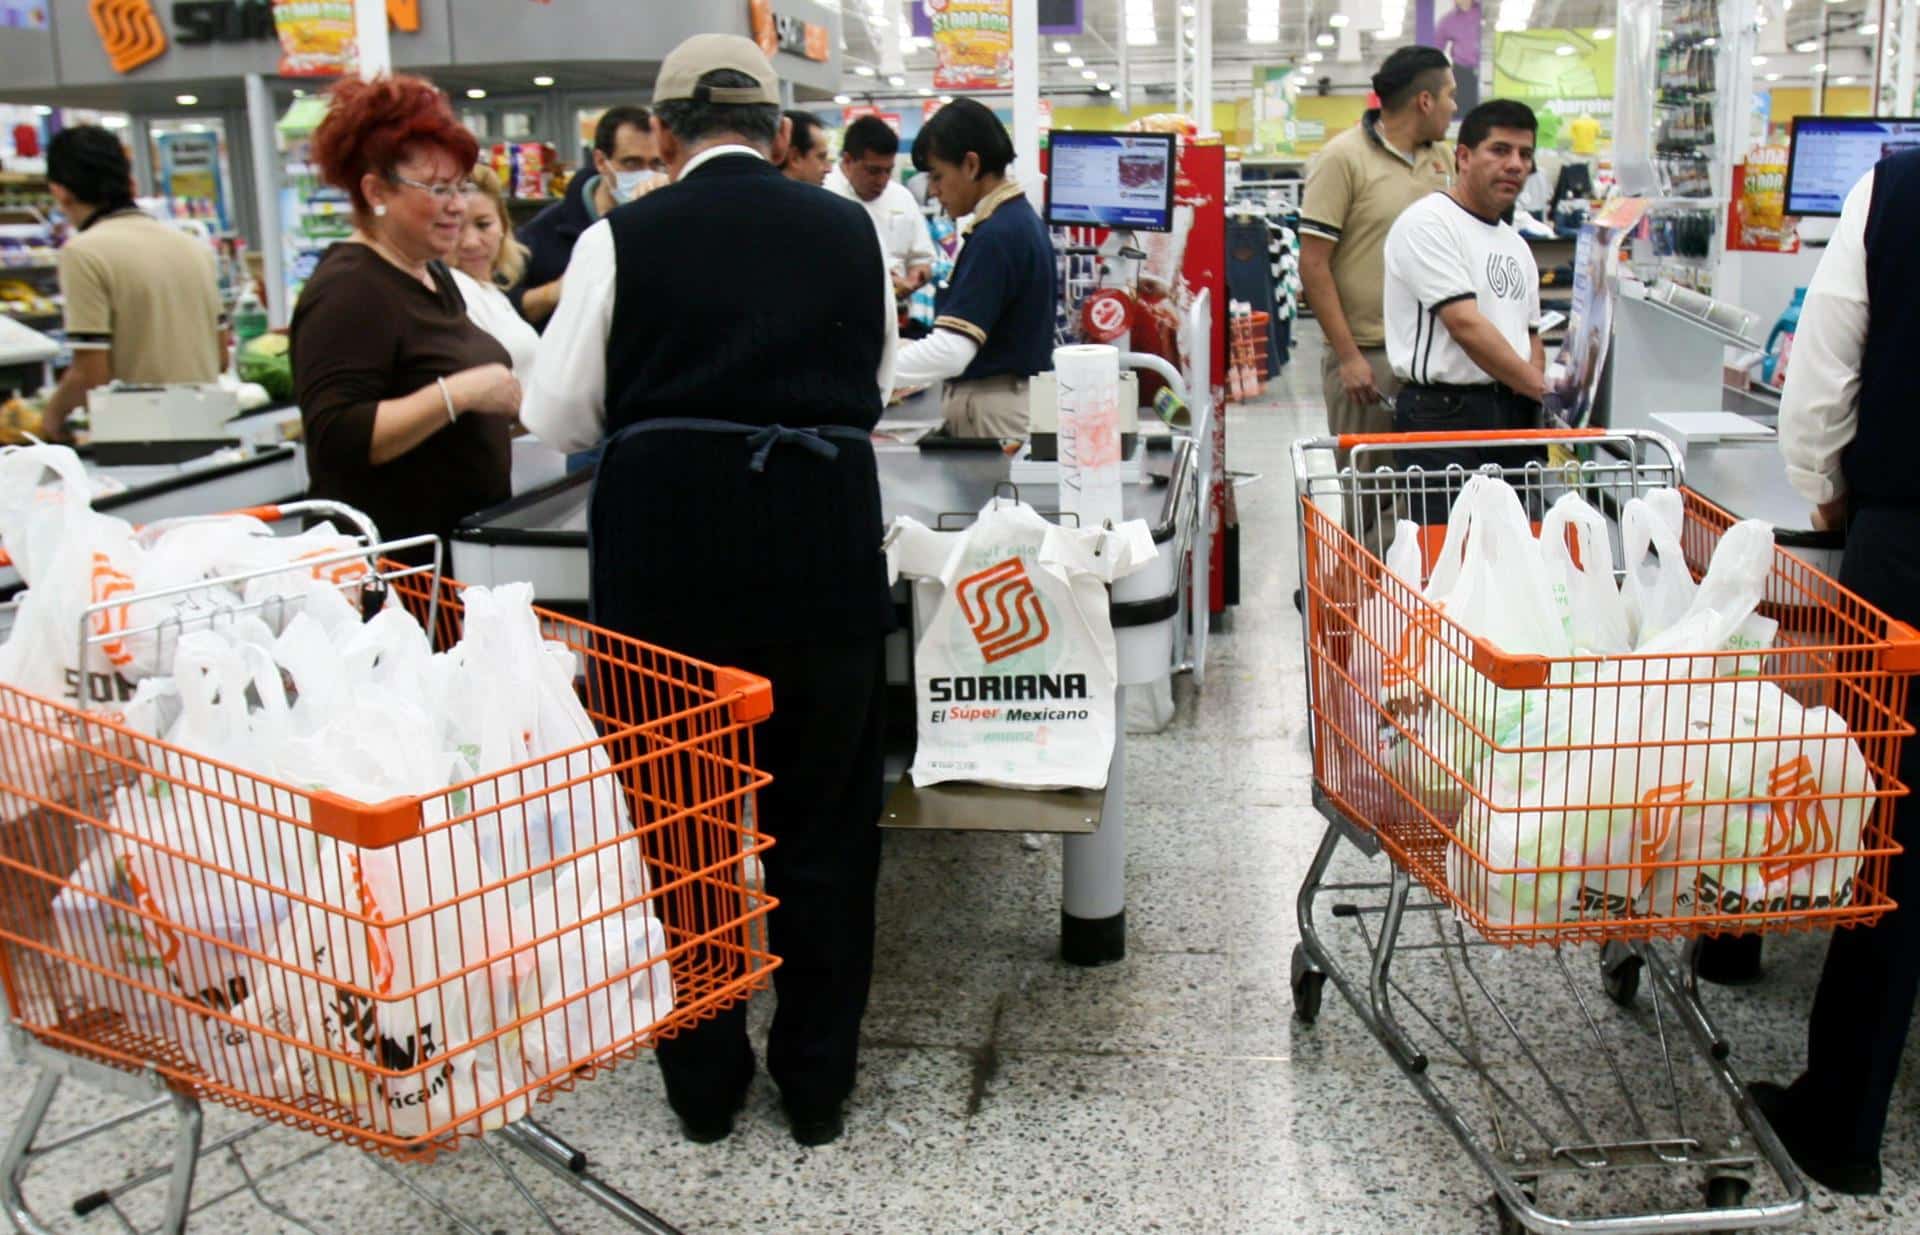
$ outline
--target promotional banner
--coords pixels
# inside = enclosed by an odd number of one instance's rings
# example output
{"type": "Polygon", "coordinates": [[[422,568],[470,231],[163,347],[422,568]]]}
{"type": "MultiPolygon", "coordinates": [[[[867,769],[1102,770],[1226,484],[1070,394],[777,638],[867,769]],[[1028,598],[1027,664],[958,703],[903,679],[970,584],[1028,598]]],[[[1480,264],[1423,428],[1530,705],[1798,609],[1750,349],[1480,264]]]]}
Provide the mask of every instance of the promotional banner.
{"type": "Polygon", "coordinates": [[[1294,66],[1258,66],[1253,70],[1254,106],[1253,151],[1263,154],[1294,154],[1296,141],[1295,124],[1294,91],[1290,88],[1295,71],[1294,66]]]}
{"type": "Polygon", "coordinates": [[[1779,146],[1762,146],[1750,151],[1746,162],[1734,166],[1727,245],[1728,250],[1790,253],[1797,252],[1800,246],[1797,228],[1785,213],[1785,182],[1788,163],[1788,148],[1779,146]]]}
{"type": "Polygon", "coordinates": [[[842,128],[865,116],[876,116],[885,123],[898,135],[902,132],[902,116],[898,113],[885,111],[874,105],[852,105],[842,109],[842,128]]]}
{"type": "Polygon", "coordinates": [[[931,14],[936,57],[934,88],[944,90],[980,90],[1009,88],[1012,80],[1012,0],[925,0],[931,14]]]}
{"type": "Polygon", "coordinates": [[[282,51],[279,74],[288,77],[337,76],[349,71],[356,54],[354,10],[352,0],[273,0],[273,16],[282,51]]]}
{"type": "MultiPolygon", "coordinates": [[[[1084,32],[1084,0],[1039,0],[1039,32],[1044,35],[1077,35],[1084,32]]],[[[933,33],[931,9],[936,0],[910,0],[909,6],[912,35],[927,39],[933,33]]]]}
{"type": "Polygon", "coordinates": [[[1591,29],[1532,29],[1523,31],[1495,33],[1493,47],[1493,96],[1527,101],[1614,98],[1615,42],[1595,39],[1591,29]],[[1573,49],[1562,55],[1561,47],[1573,49]]]}

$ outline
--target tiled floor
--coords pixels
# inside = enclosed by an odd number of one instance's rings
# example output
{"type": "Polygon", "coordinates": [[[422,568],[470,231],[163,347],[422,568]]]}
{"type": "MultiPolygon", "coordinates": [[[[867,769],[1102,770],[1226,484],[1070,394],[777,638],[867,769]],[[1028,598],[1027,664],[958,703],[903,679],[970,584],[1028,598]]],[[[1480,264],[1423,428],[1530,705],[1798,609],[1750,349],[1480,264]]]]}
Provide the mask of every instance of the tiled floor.
{"type": "MultiPolygon", "coordinates": [[[[1292,900],[1322,829],[1310,803],[1287,444],[1321,425],[1317,335],[1309,338],[1266,402],[1231,414],[1231,465],[1251,477],[1239,490],[1245,577],[1242,603],[1214,650],[1205,692],[1181,689],[1181,714],[1166,733],[1129,740],[1129,959],[1113,968],[1076,971],[1055,960],[1060,846],[997,835],[889,837],[882,888],[879,959],[859,1089],[842,1142],[807,1152],[787,1138],[771,1087],[761,1079],[735,1137],[709,1148],[680,1141],[650,1063],[628,1067],[554,1103],[547,1121],[589,1149],[598,1172],[688,1232],[1389,1232],[1492,1232],[1490,1186],[1333,990],[1316,1027],[1292,1019],[1286,963],[1297,936],[1292,900]]],[[[333,1150],[266,1185],[267,1194],[321,1231],[449,1231],[457,1229],[352,1150],[333,1150]]],[[[1752,991],[1710,995],[1744,1073],[1785,1078],[1796,1066],[1821,943],[1799,938],[1772,952],[1772,980],[1752,991]]],[[[1545,956],[1483,956],[1483,970],[1539,1044],[1542,1067],[1584,1099],[1605,1087],[1607,1072],[1570,998],[1532,1000],[1554,981],[1545,956]]],[[[1808,1231],[1920,1230],[1920,1094],[1909,1078],[1898,1092],[1886,1156],[1888,1195],[1859,1203],[1815,1192],[1808,1231]]],[[[153,1120],[50,1166],[28,1193],[60,1230],[109,1229],[110,1216],[76,1221],[66,1203],[136,1157],[163,1149],[153,1120]]],[[[483,1232],[541,1230],[479,1151],[466,1151],[414,1177],[462,1206],[483,1232]]],[[[240,1196],[206,1212],[195,1229],[242,1232],[297,1229],[240,1196]]],[[[1405,990],[1449,1026],[1446,972],[1408,960],[1399,971],[1405,990]]],[[[527,1180],[575,1232],[611,1229],[599,1213],[536,1175],[527,1180]]],[[[1658,1203],[1655,1184],[1637,1180],[1579,1192],[1596,1211],[1658,1203]]],[[[300,1135],[274,1129],[246,1146],[250,1166],[270,1165],[311,1148],[300,1135]]],[[[1632,1018],[1615,1013],[1591,985],[1586,994],[1613,1034],[1653,1028],[1645,995],[1632,1018]]],[[[22,1067],[0,1067],[0,1111],[18,1110],[30,1080],[22,1067]]],[[[1659,1055],[1620,1051],[1637,1085],[1656,1075],[1659,1055]]],[[[240,1182],[228,1163],[203,1171],[203,1196],[240,1182]]],[[[77,1096],[62,1112],[70,1121],[113,1105],[77,1096]]],[[[1435,1081],[1463,1091],[1436,1048],[1435,1081]]],[[[1366,871],[1349,850],[1335,871],[1346,878],[1366,871]]],[[[1570,965],[1584,984],[1593,958],[1576,954],[1570,965]]],[[[1343,944],[1354,937],[1347,921],[1325,928],[1343,944]]]]}

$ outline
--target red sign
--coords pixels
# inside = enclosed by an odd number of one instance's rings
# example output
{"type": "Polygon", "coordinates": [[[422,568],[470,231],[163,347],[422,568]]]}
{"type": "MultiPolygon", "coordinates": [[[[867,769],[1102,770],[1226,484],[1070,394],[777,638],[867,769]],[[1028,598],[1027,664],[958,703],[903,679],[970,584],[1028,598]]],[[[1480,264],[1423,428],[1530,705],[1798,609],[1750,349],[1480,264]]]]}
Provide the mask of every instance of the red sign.
{"type": "Polygon", "coordinates": [[[885,123],[898,135],[902,132],[902,116],[898,113],[887,112],[874,105],[854,105],[843,108],[842,123],[843,127],[864,116],[876,116],[885,123]]]}

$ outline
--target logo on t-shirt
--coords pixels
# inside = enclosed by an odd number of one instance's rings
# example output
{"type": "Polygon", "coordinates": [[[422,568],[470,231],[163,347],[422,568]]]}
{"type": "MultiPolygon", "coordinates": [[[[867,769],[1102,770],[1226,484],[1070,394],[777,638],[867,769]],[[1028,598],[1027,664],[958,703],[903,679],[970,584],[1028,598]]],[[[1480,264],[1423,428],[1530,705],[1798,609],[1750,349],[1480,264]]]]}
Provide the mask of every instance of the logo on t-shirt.
{"type": "Polygon", "coordinates": [[[1526,294],[1521,264],[1510,254],[1493,253],[1488,256],[1487,275],[1489,289],[1494,297],[1505,300],[1522,300],[1526,294]]]}

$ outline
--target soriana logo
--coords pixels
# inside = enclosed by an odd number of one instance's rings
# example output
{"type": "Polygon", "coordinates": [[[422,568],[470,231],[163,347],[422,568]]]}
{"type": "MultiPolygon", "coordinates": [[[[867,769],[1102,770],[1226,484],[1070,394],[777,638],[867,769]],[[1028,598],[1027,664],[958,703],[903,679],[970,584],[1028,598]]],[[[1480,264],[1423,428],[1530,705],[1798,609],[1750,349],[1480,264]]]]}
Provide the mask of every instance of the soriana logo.
{"type": "Polygon", "coordinates": [[[963,614],[986,663],[995,663],[1045,643],[1051,633],[1039,596],[1021,560],[1015,556],[958,581],[955,589],[963,614]]]}
{"type": "Polygon", "coordinates": [[[1819,795],[1821,787],[1809,757],[1803,755],[1774,767],[1769,777],[1768,796],[1775,799],[1771,804],[1767,844],[1759,870],[1763,881],[1770,884],[1811,866],[1822,857],[1832,855],[1838,848],[1836,830],[1819,795]]]}
{"type": "Polygon", "coordinates": [[[150,0],[90,0],[88,7],[89,14],[114,69],[125,74],[162,56],[168,48],[167,37],[150,0]]]}

